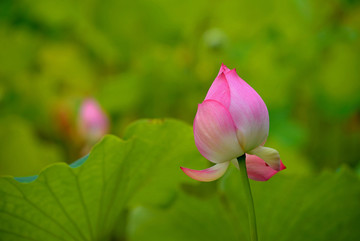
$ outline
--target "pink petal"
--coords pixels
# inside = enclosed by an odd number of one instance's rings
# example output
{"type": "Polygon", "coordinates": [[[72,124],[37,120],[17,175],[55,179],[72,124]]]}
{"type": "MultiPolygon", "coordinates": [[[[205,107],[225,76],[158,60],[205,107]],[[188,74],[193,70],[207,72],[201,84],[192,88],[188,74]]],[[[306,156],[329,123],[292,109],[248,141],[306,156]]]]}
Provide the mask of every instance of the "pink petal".
{"type": "MultiPolygon", "coordinates": [[[[247,171],[249,178],[250,178],[257,181],[266,181],[269,179],[278,172],[270,167],[264,160],[254,155],[248,155],[247,153],[246,157],[246,161],[247,171]]],[[[280,167],[279,171],[280,171],[286,168],[280,160],[280,167]]]]}
{"type": "MultiPolygon", "coordinates": [[[[246,164],[248,177],[253,180],[258,181],[266,181],[269,179],[278,172],[270,167],[264,160],[254,155],[252,155],[246,154],[246,164]]],[[[239,165],[236,159],[233,159],[232,162],[239,170],[239,165]]],[[[280,171],[286,168],[280,159],[280,171]]]]}
{"type": "Polygon", "coordinates": [[[255,90],[237,75],[235,68],[225,74],[230,91],[230,97],[231,95],[229,110],[236,126],[238,130],[238,139],[244,150],[246,152],[260,145],[265,141],[268,135],[269,127],[269,119],[267,107],[262,99],[255,90]]]}
{"type": "Polygon", "coordinates": [[[96,100],[90,98],[84,100],[81,106],[80,111],[79,121],[80,129],[83,135],[89,137],[87,138],[92,138],[96,139],[100,138],[108,132],[109,125],[109,121],[106,114],[96,100]]]}
{"type": "Polygon", "coordinates": [[[225,74],[226,73],[230,71],[224,64],[222,64],[218,74],[210,88],[205,98],[205,100],[207,100],[211,99],[216,100],[221,103],[227,108],[229,108],[230,102],[230,91],[229,86],[226,79],[225,74]]]}
{"type": "Polygon", "coordinates": [[[227,66],[222,63],[222,64],[219,71],[218,76],[222,73],[226,74],[226,73],[230,71],[230,70],[227,66]]]}
{"type": "Polygon", "coordinates": [[[195,170],[182,167],[181,168],[184,172],[187,175],[193,179],[200,181],[207,182],[213,181],[219,178],[224,174],[228,167],[229,163],[230,162],[225,162],[223,163],[217,164],[209,168],[202,170],[195,170]]]}
{"type": "Polygon", "coordinates": [[[201,104],[199,104],[197,113],[194,120],[194,132],[195,144],[202,155],[209,160],[215,163],[219,163],[226,162],[243,154],[244,153],[237,139],[235,126],[228,110],[220,103],[214,100],[206,100],[201,104]]]}
{"type": "Polygon", "coordinates": [[[257,147],[247,153],[255,155],[262,159],[273,169],[278,171],[281,169],[281,165],[280,156],[277,150],[267,147],[259,146],[257,147]]]}
{"type": "Polygon", "coordinates": [[[230,90],[224,73],[220,73],[216,78],[210,88],[205,98],[205,100],[215,100],[219,102],[225,107],[228,109],[230,105],[230,90]]]}

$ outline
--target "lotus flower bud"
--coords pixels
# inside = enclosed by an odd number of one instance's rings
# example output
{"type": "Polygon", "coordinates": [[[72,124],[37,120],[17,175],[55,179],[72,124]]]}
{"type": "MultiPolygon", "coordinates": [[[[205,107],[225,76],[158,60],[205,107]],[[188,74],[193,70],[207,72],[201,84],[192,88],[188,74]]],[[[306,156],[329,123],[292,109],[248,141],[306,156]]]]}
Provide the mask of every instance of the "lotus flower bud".
{"type": "Polygon", "coordinates": [[[107,133],[109,128],[109,121],[107,116],[98,103],[95,99],[88,98],[84,100],[80,108],[79,119],[79,128],[82,135],[90,142],[95,142],[107,133]]]}
{"type": "Polygon", "coordinates": [[[192,178],[201,181],[212,181],[217,179],[223,175],[231,162],[238,167],[238,163],[236,158],[246,154],[246,161],[248,176],[252,179],[260,181],[268,180],[272,176],[279,171],[285,168],[280,159],[279,153],[274,149],[263,146],[268,136],[269,130],[269,117],[267,107],[262,99],[255,90],[237,75],[235,69],[230,70],[224,65],[222,65],[217,77],[211,86],[203,102],[198,107],[193,126],[195,143],[200,153],[207,159],[217,165],[204,170],[194,170],[186,168],[181,168],[185,173],[192,178]]]}

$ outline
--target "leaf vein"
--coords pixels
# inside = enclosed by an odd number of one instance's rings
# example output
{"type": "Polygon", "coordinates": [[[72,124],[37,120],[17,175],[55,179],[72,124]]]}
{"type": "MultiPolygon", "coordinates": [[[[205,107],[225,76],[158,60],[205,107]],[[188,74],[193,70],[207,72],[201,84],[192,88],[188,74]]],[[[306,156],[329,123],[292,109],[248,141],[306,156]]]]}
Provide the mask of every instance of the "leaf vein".
{"type": "Polygon", "coordinates": [[[61,237],[56,235],[55,233],[51,232],[45,228],[40,226],[33,222],[29,220],[25,219],[23,218],[25,217],[21,217],[9,212],[3,211],[5,210],[0,210],[0,213],[3,213],[8,215],[12,217],[23,221],[43,231],[51,235],[60,240],[64,240],[65,241],[65,239],[61,237]]]}
{"type": "Polygon", "coordinates": [[[83,207],[89,228],[91,239],[91,240],[95,240],[94,238],[93,231],[90,220],[88,210],[85,204],[82,192],[80,188],[78,177],[72,172],[72,173],[74,176],[76,180],[76,185],[79,192],[80,198],[81,203],[83,207]]]}
{"type": "Polygon", "coordinates": [[[66,211],[64,207],[61,203],[60,201],[53,191],[48,183],[47,178],[48,177],[45,177],[46,181],[45,180],[45,185],[46,185],[50,193],[54,198],[61,209],[66,216],[68,220],[72,223],[80,235],[83,240],[87,240],[83,233],[82,233],[80,229],[76,223],[69,215],[66,211]]]}
{"type": "MultiPolygon", "coordinates": [[[[53,219],[53,218],[43,211],[37,206],[28,199],[23,191],[17,186],[9,180],[8,179],[4,179],[7,181],[12,185],[22,194],[23,198],[23,199],[20,198],[22,197],[17,197],[19,196],[8,194],[21,200],[23,200],[24,200],[41,213],[46,217],[52,221],[52,222],[56,224],[62,229],[71,237],[74,239],[72,240],[79,240],[71,234],[68,230],[63,227],[60,223],[53,219]]],[[[6,193],[5,191],[4,193],[6,193]]]]}
{"type": "Polygon", "coordinates": [[[35,241],[39,241],[26,236],[24,236],[18,233],[12,232],[6,230],[0,229],[0,233],[1,232],[13,235],[21,238],[26,240],[35,241]]]}

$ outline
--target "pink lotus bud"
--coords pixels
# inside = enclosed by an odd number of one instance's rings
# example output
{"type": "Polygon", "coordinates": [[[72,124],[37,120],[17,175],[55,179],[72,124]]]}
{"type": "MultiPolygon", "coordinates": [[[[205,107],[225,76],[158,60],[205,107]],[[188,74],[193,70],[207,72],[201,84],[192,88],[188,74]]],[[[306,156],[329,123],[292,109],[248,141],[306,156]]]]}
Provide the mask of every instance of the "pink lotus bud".
{"type": "Polygon", "coordinates": [[[109,121],[105,113],[101,107],[95,99],[88,98],[84,100],[80,108],[79,125],[80,131],[83,136],[90,142],[94,142],[100,139],[104,135],[108,132],[109,126],[109,121]]]}
{"type": "Polygon", "coordinates": [[[237,158],[247,153],[246,158],[246,164],[249,178],[263,182],[267,180],[279,171],[285,168],[280,159],[279,153],[274,149],[263,146],[267,138],[269,130],[269,117],[267,108],[264,102],[254,89],[238,76],[234,68],[232,71],[222,64],[218,75],[209,90],[203,102],[199,104],[197,113],[194,122],[194,132],[195,144],[202,155],[210,161],[217,164],[205,170],[194,170],[186,168],[181,168],[185,173],[192,178],[201,181],[212,181],[217,179],[223,175],[231,162],[238,167],[237,158]]]}

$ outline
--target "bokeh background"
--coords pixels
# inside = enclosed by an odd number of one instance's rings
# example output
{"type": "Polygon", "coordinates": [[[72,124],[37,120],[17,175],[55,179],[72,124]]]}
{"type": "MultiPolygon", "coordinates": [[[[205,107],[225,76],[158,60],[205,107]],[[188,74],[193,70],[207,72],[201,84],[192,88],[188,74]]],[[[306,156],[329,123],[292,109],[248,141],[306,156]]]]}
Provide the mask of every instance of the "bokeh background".
{"type": "Polygon", "coordinates": [[[268,107],[270,115],[270,128],[269,145],[279,150],[289,173],[320,172],[325,169],[336,170],[345,164],[353,169],[359,169],[360,153],[360,2],[355,0],[312,1],[308,0],[274,1],[197,1],[137,0],[129,1],[107,0],[36,0],[0,0],[0,174],[18,176],[36,174],[47,165],[54,162],[72,162],[82,156],[82,142],[77,131],[79,106],[84,98],[95,97],[109,115],[111,122],[111,133],[121,136],[126,126],[138,118],[176,118],[191,124],[198,104],[202,101],[222,62],[237,70],[238,74],[262,96],[268,107]]]}
{"type": "MultiPolygon", "coordinates": [[[[147,118],[172,118],[181,120],[191,125],[196,112],[198,103],[202,102],[222,63],[233,69],[261,95],[268,107],[270,116],[270,134],[266,145],[278,150],[287,169],[278,174],[266,183],[251,181],[257,213],[260,240],[358,240],[360,217],[359,209],[360,143],[360,0],[274,0],[231,1],[195,0],[170,1],[166,0],[0,0],[0,175],[21,176],[35,175],[52,163],[61,162],[71,163],[84,156],[95,142],[88,142],[79,127],[80,106],[86,98],[95,98],[111,120],[109,133],[127,138],[133,133],[145,133],[144,141],[161,131],[170,130],[157,141],[169,140],[165,146],[176,146],[175,150],[164,150],[171,155],[189,156],[189,160],[176,160],[166,167],[167,154],[160,155],[155,177],[145,176],[149,168],[120,183],[119,192],[108,190],[109,197],[116,192],[120,199],[135,196],[125,205],[114,198],[109,200],[117,205],[108,206],[109,214],[119,216],[114,229],[113,240],[180,240],[245,240],[248,232],[246,211],[238,178],[233,167],[220,181],[209,183],[198,183],[185,176],[178,167],[181,161],[189,161],[186,167],[195,168],[197,164],[190,162],[201,158],[194,145],[189,146],[191,129],[179,124],[151,125],[144,121],[126,132],[126,127],[135,120],[147,118]],[[139,192],[130,189],[136,182],[140,183],[142,173],[146,179],[139,192]],[[183,140],[179,145],[172,143],[171,132],[176,140],[183,140]],[[176,131],[170,126],[179,126],[176,131]]],[[[14,237],[5,230],[18,230],[18,235],[27,235],[26,223],[6,215],[6,211],[16,213],[25,207],[12,199],[18,195],[3,178],[0,193],[0,237],[14,237]]],[[[24,210],[20,215],[46,227],[50,222],[24,210]]],[[[40,204],[45,199],[44,209],[52,210],[48,196],[40,193],[40,204]]],[[[67,190],[66,178],[55,191],[67,190]]],[[[72,211],[80,225],[85,216],[72,211]]],[[[89,179],[91,187],[101,184],[99,180],[89,179]]],[[[136,166],[120,167],[133,172],[136,166]]],[[[66,208],[70,209],[80,203],[74,202],[66,208]]],[[[38,198],[37,190],[28,193],[38,198]]],[[[63,200],[73,200],[62,194],[63,200]]],[[[63,220],[67,228],[73,226],[63,220]]],[[[54,180],[58,173],[54,167],[54,180]]]]}

